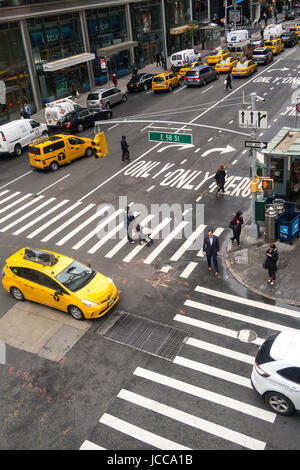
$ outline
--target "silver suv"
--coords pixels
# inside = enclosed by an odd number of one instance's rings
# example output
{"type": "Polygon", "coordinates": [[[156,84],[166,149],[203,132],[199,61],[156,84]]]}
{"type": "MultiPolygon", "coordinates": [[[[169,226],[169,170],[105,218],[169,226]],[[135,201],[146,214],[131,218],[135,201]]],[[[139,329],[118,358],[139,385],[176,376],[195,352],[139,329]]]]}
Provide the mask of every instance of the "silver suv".
{"type": "Polygon", "coordinates": [[[118,89],[114,87],[108,88],[101,88],[94,91],[88,94],[86,103],[87,107],[99,107],[103,109],[110,109],[114,105],[120,102],[127,102],[127,94],[118,89]]]}

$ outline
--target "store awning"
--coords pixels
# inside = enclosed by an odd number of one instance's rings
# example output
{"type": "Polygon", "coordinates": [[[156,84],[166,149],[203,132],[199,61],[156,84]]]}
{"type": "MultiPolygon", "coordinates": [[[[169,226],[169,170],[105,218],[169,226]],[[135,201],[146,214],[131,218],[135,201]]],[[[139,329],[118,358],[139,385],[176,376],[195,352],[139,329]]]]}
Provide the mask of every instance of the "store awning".
{"type": "Polygon", "coordinates": [[[53,72],[59,70],[79,64],[87,62],[95,59],[95,54],[93,53],[84,53],[76,55],[70,57],[57,60],[52,62],[44,63],[43,66],[43,70],[46,72],[53,72]]]}
{"type": "Polygon", "coordinates": [[[97,49],[97,57],[109,57],[113,55],[114,53],[129,49],[133,47],[139,46],[137,41],[125,41],[127,42],[123,42],[109,46],[102,48],[97,49]]]}
{"type": "Polygon", "coordinates": [[[175,28],[171,28],[170,30],[170,34],[173,35],[182,34],[191,27],[188,25],[183,25],[185,26],[180,26],[175,28]]]}

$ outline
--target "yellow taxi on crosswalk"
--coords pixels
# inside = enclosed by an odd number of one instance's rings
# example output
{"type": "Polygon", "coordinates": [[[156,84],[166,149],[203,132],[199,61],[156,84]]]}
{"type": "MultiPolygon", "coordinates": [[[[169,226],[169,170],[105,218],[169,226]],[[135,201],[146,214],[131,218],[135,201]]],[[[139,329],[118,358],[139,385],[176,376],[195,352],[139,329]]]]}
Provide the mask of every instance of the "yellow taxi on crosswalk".
{"type": "Polygon", "coordinates": [[[293,33],[297,34],[298,37],[300,37],[300,25],[294,25],[288,28],[290,29],[287,31],[291,32],[295,32],[293,33]]]}
{"type": "Polygon", "coordinates": [[[77,320],[91,319],[100,317],[107,313],[117,302],[119,297],[117,288],[112,280],[88,266],[67,256],[49,251],[24,248],[15,253],[6,260],[6,264],[2,270],[2,285],[17,301],[29,300],[61,310],[68,313],[77,320]]]}
{"type": "Polygon", "coordinates": [[[198,66],[207,65],[206,63],[202,63],[201,60],[200,61],[196,61],[192,63],[184,65],[179,71],[179,75],[183,78],[185,77],[187,71],[193,68],[198,66]]]}
{"type": "Polygon", "coordinates": [[[237,63],[232,69],[232,75],[233,77],[244,76],[248,77],[249,76],[257,70],[257,63],[251,60],[245,60],[243,59],[237,63]]]}
{"type": "Polygon", "coordinates": [[[172,72],[164,72],[153,77],[152,84],[152,88],[155,92],[160,91],[172,91],[173,88],[180,85],[181,76],[172,72]]]}
{"type": "Polygon", "coordinates": [[[228,57],[227,58],[220,60],[215,66],[215,68],[219,73],[231,71],[234,66],[238,63],[238,59],[232,57],[228,57]]]}
{"type": "Polygon", "coordinates": [[[215,64],[219,62],[221,60],[230,56],[230,52],[226,49],[222,48],[218,47],[220,48],[217,48],[213,51],[210,54],[207,59],[208,64],[215,64]]]}
{"type": "Polygon", "coordinates": [[[284,44],[281,38],[274,38],[276,39],[268,40],[264,41],[264,46],[272,49],[273,55],[277,55],[281,53],[284,49],[284,44]]]}

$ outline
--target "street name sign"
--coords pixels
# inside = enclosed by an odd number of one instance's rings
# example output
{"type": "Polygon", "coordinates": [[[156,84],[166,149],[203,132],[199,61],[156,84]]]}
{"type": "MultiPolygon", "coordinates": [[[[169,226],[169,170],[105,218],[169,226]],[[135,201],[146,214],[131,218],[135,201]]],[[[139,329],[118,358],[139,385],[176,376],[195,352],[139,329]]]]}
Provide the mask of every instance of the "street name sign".
{"type": "Polygon", "coordinates": [[[248,148],[257,148],[262,149],[267,148],[268,143],[267,142],[249,141],[245,141],[245,147],[248,148]]]}
{"type": "Polygon", "coordinates": [[[239,110],[239,127],[245,128],[266,129],[268,128],[268,121],[267,112],[265,111],[261,111],[255,110],[257,111],[247,110],[239,110]]]}
{"type": "Polygon", "coordinates": [[[184,134],[165,132],[149,131],[148,133],[150,142],[164,142],[171,143],[188,144],[192,144],[192,134],[184,134]]]}

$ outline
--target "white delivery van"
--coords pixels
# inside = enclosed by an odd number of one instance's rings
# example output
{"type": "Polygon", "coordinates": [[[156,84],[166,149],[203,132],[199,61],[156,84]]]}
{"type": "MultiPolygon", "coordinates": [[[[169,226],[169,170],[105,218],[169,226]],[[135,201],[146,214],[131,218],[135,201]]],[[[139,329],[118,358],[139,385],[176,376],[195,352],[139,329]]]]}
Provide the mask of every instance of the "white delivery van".
{"type": "Polygon", "coordinates": [[[65,115],[77,109],[82,108],[78,104],[71,100],[71,96],[69,97],[60,99],[46,104],[45,111],[45,117],[48,127],[52,127],[55,128],[58,124],[60,120],[65,117],[65,115]]]}
{"type": "Polygon", "coordinates": [[[283,29],[281,24],[271,24],[264,28],[264,40],[271,40],[276,38],[280,38],[282,33],[283,33],[283,29]]]}
{"type": "Polygon", "coordinates": [[[244,30],[235,30],[228,32],[226,37],[227,43],[234,43],[243,42],[249,40],[249,33],[247,29],[242,29],[244,30]]]}
{"type": "Polygon", "coordinates": [[[201,53],[200,53],[193,49],[188,49],[177,52],[171,55],[170,61],[170,65],[178,66],[182,66],[187,63],[191,63],[201,59],[201,53]]]}
{"type": "Polygon", "coordinates": [[[32,119],[19,119],[5,124],[0,126],[0,155],[9,154],[13,154],[16,156],[20,156],[24,147],[34,140],[44,135],[48,135],[48,130],[46,124],[41,124],[36,121],[32,119]]]}

